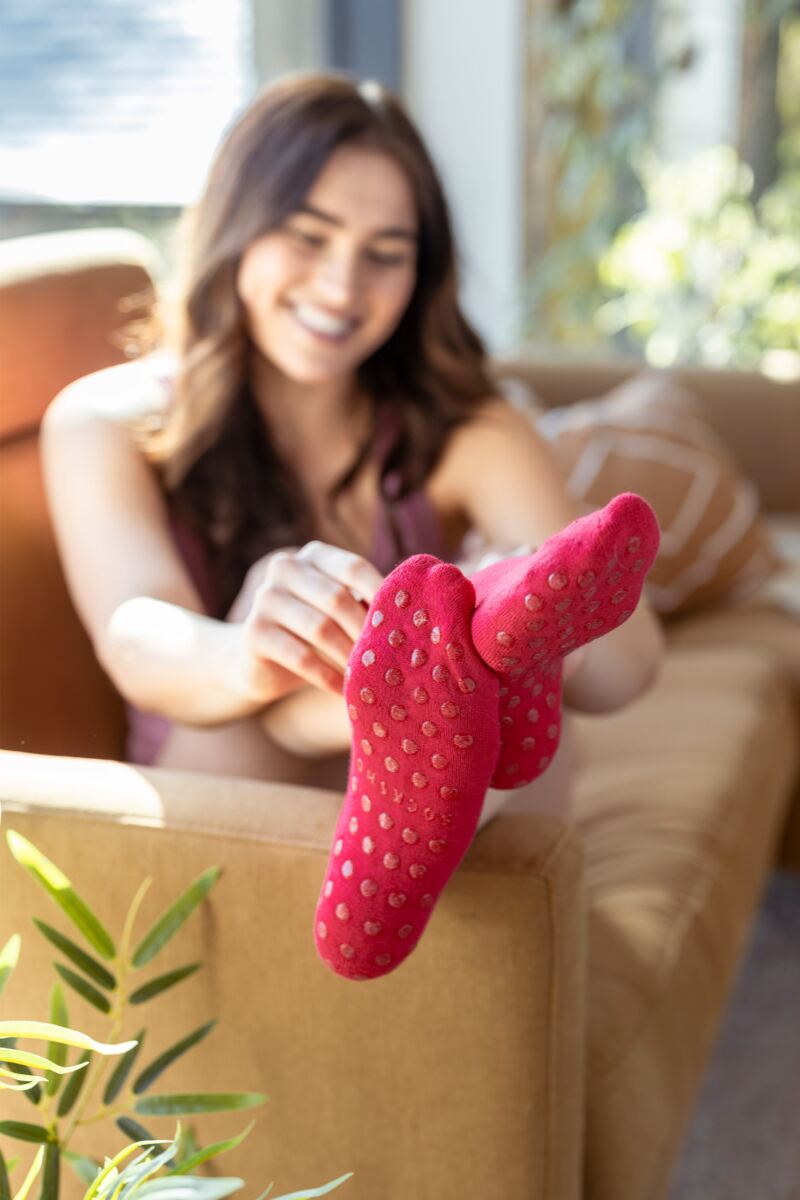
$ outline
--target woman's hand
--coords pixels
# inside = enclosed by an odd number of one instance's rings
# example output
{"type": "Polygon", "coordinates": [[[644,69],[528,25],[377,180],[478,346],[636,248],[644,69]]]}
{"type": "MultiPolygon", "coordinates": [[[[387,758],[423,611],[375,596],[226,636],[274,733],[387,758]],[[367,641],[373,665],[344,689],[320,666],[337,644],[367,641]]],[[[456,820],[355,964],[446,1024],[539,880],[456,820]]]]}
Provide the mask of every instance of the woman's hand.
{"type": "Polygon", "coordinates": [[[384,579],[374,566],[361,556],[315,540],[298,549],[290,548],[273,552],[253,566],[227,618],[242,621],[245,686],[252,695],[271,693],[275,699],[275,667],[280,671],[283,695],[306,683],[341,696],[344,670],[355,641],[360,637],[368,606],[384,579]]]}

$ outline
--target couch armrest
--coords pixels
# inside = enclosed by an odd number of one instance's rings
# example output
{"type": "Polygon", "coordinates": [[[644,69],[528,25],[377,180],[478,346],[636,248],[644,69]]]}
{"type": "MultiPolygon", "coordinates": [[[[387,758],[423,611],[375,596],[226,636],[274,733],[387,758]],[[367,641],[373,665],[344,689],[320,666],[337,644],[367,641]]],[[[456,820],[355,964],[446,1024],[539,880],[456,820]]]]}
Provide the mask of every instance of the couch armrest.
{"type": "MultiPolygon", "coordinates": [[[[551,817],[500,816],[484,830],[450,884],[417,951],[392,975],[363,985],[341,980],[320,964],[312,944],[311,922],[340,799],[323,791],[128,766],[120,763],[5,753],[0,756],[3,825],[27,836],[62,868],[117,938],[132,896],[145,874],[154,878],[137,927],[143,931],[203,868],[220,863],[224,875],[207,903],[141,978],[199,958],[206,968],[152,1005],[145,1061],[213,1015],[220,1027],[201,1049],[175,1064],[156,1091],[264,1089],[272,1100],[252,1136],[225,1162],[225,1174],[242,1174],[253,1190],[275,1179],[276,1192],[322,1182],[350,1169],[356,1173],[345,1192],[352,1199],[501,1194],[509,1200],[578,1200],[583,1116],[585,933],[581,846],[574,829],[551,817]]],[[[46,1016],[51,950],[28,928],[31,913],[53,919],[47,900],[2,844],[3,924],[0,941],[16,929],[26,935],[22,962],[8,986],[6,1011],[32,1017],[46,1016]]],[[[82,1027],[101,1036],[108,1032],[102,1018],[76,1000],[70,1015],[82,1027]]],[[[234,1115],[199,1124],[202,1141],[245,1125],[234,1115]]],[[[96,1126],[84,1149],[110,1153],[96,1126]]]]}

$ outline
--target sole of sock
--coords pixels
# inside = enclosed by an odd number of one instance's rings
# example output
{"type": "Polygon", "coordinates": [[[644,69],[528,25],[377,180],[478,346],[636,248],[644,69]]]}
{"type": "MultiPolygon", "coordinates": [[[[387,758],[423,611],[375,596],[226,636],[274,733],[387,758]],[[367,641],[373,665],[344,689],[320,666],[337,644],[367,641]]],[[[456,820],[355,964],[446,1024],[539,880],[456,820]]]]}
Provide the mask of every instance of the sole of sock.
{"type": "Polygon", "coordinates": [[[497,677],[472,647],[470,627],[475,600],[474,588],[458,569],[431,556],[418,555],[401,564],[387,577],[370,607],[363,632],[350,657],[345,680],[345,696],[353,731],[348,790],[335,828],[332,850],[315,916],[314,935],[319,955],[336,974],[359,981],[385,975],[406,959],[419,940],[440,895],[471,843],[500,747],[497,677]]]}
{"type": "Polygon", "coordinates": [[[531,782],[547,769],[558,747],[561,727],[562,666],[565,655],[620,626],[633,613],[659,545],[658,524],[650,506],[640,497],[630,492],[616,497],[604,508],[579,519],[547,541],[534,555],[496,563],[471,577],[478,597],[472,624],[473,641],[482,658],[500,678],[501,753],[490,786],[509,790],[531,782]]]}

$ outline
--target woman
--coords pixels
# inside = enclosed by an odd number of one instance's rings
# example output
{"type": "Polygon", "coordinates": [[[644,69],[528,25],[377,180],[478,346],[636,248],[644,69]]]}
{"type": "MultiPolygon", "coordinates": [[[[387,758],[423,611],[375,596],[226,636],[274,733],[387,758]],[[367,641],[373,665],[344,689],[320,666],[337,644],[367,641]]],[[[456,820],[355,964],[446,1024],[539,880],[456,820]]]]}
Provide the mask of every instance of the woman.
{"type": "MultiPolygon", "coordinates": [[[[419,552],[452,562],[470,528],[498,545],[540,544],[577,516],[550,456],[528,421],[495,394],[480,341],[459,310],[453,244],[446,202],[427,152],[400,104],[379,86],[319,75],[284,79],[263,92],[225,139],[191,222],[176,331],[163,352],[80,380],[55,399],[43,424],[44,466],[55,528],[71,592],[103,666],[130,707],[132,761],[340,788],[346,780],[350,725],[342,692],[345,667],[388,571],[419,552]]],[[[652,676],[661,644],[655,620],[641,604],[628,621],[586,649],[566,688],[569,704],[587,710],[613,709],[639,693],[652,676]]],[[[542,805],[540,783],[514,791],[515,808],[542,805]]],[[[567,793],[555,770],[546,776],[561,806],[567,793]]],[[[507,793],[489,790],[483,819],[507,793]]]]}

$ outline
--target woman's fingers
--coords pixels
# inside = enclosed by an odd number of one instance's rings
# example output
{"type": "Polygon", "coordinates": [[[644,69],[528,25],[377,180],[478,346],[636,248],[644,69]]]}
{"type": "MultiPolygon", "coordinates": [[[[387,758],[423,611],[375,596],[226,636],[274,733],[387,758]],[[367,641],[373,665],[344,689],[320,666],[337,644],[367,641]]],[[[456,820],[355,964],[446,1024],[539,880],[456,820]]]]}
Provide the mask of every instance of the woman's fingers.
{"type": "Polygon", "coordinates": [[[279,551],[270,556],[246,623],[248,629],[247,640],[254,656],[268,659],[315,686],[341,694],[344,671],[354,644],[362,632],[368,604],[383,581],[379,572],[360,556],[320,542],[310,542],[300,550],[279,551]]]}
{"type": "Polygon", "coordinates": [[[300,561],[312,563],[322,572],[356,594],[368,607],[383,582],[383,577],[369,561],[351,552],[325,543],[315,541],[306,544],[298,553],[297,557],[300,561]]]}
{"type": "Polygon", "coordinates": [[[344,678],[340,672],[324,660],[312,646],[284,628],[262,619],[251,628],[250,635],[251,648],[257,657],[269,660],[316,687],[341,695],[344,678]]]}
{"type": "Polygon", "coordinates": [[[310,543],[295,555],[277,556],[270,565],[268,576],[271,583],[294,595],[329,618],[346,633],[350,640],[349,650],[362,632],[367,606],[382,582],[382,577],[370,563],[356,555],[322,543],[310,543]]]}
{"type": "MultiPolygon", "coordinates": [[[[354,641],[342,628],[335,618],[322,609],[304,601],[296,595],[276,586],[270,590],[269,599],[262,611],[263,618],[286,630],[323,655],[343,672],[346,666],[354,641]]],[[[363,612],[359,632],[363,623],[363,612]]]]}

